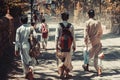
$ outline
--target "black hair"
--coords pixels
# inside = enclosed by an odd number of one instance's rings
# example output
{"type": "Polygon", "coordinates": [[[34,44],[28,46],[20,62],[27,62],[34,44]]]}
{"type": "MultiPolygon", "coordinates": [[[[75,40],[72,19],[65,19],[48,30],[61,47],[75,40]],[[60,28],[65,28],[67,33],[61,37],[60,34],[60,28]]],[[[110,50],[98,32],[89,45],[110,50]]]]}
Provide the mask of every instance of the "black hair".
{"type": "Polygon", "coordinates": [[[31,25],[34,26],[35,24],[35,22],[32,22],[31,25]]]}
{"type": "Polygon", "coordinates": [[[92,9],[88,11],[88,14],[90,18],[93,18],[95,15],[95,13],[93,9],[92,9]]]}
{"type": "Polygon", "coordinates": [[[21,20],[22,23],[25,24],[27,23],[28,19],[27,15],[22,15],[21,20]]]}
{"type": "Polygon", "coordinates": [[[43,14],[43,12],[40,13],[43,14]]]}
{"type": "Polygon", "coordinates": [[[65,12],[61,14],[61,17],[63,21],[67,21],[69,18],[69,14],[66,12],[65,12]]]}
{"type": "Polygon", "coordinates": [[[45,18],[44,17],[41,21],[41,23],[44,23],[45,22],[45,18]]]}

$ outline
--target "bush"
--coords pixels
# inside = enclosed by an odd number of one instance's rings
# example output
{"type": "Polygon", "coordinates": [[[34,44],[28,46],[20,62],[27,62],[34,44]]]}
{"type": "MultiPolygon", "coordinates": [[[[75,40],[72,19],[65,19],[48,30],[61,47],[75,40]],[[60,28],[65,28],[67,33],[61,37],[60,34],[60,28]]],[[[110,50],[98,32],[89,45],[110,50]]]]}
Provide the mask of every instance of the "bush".
{"type": "Polygon", "coordinates": [[[4,1],[0,0],[0,17],[6,16],[5,15],[7,12],[7,5],[4,1]]]}

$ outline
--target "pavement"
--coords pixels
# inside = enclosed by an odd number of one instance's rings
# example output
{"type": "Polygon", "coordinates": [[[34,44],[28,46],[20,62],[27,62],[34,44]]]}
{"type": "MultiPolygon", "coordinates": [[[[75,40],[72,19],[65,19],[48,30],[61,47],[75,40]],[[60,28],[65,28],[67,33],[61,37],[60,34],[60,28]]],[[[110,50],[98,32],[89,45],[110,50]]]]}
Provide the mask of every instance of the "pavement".
{"type": "MultiPolygon", "coordinates": [[[[70,74],[74,77],[72,77],[69,79],[62,79],[65,80],[120,80],[120,36],[118,35],[114,35],[107,32],[109,31],[104,28],[104,34],[101,41],[102,41],[103,47],[103,51],[105,55],[105,57],[102,62],[103,66],[103,70],[102,77],[97,76],[96,73],[96,72],[93,66],[90,66],[90,72],[84,72],[83,67],[82,69],[83,59],[83,54],[82,52],[84,47],[83,36],[83,27],[82,27],[84,24],[81,26],[77,26],[79,25],[74,26],[75,28],[75,34],[77,47],[75,52],[73,53],[72,58],[73,69],[71,73],[70,74]]],[[[58,24],[54,23],[49,23],[50,32],[49,37],[47,49],[49,49],[46,51],[42,50],[42,55],[39,56],[41,57],[38,57],[39,64],[34,67],[34,75],[35,79],[33,80],[62,80],[58,78],[60,77],[59,76],[57,72],[57,61],[55,55],[55,43],[56,25],[58,24]]],[[[17,68],[12,71],[9,75],[9,76],[8,80],[25,80],[23,76],[22,77],[22,73],[21,62],[19,58],[17,61],[16,59],[17,68]]]]}

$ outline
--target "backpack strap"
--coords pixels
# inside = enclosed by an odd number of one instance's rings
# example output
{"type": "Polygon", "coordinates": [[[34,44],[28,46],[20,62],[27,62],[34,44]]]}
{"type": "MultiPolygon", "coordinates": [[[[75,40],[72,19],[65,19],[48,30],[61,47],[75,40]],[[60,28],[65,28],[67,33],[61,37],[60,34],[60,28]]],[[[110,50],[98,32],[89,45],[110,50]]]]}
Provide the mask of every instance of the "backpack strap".
{"type": "Polygon", "coordinates": [[[46,23],[42,23],[42,28],[48,29],[47,28],[47,24],[46,23]]]}
{"type": "MultiPolygon", "coordinates": [[[[63,23],[59,23],[62,28],[65,28],[64,24],[63,23]]],[[[70,28],[71,24],[72,23],[68,23],[66,28],[69,28],[70,28]]]]}
{"type": "Polygon", "coordinates": [[[44,27],[45,29],[45,24],[42,23],[41,31],[43,32],[44,27]]]}
{"type": "Polygon", "coordinates": [[[70,28],[71,27],[71,23],[68,23],[67,26],[67,28],[70,28]]]}
{"type": "Polygon", "coordinates": [[[59,23],[62,28],[66,28],[65,27],[63,23],[59,23]]]}
{"type": "Polygon", "coordinates": [[[46,25],[42,23],[42,28],[46,27],[44,26],[46,25]]]}

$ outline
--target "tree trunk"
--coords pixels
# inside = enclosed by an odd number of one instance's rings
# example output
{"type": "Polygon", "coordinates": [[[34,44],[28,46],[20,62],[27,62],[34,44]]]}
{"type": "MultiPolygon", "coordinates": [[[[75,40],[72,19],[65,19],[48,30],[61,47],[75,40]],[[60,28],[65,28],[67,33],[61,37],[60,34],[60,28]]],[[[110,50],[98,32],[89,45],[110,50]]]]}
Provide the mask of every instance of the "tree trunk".
{"type": "Polygon", "coordinates": [[[120,34],[120,15],[119,14],[115,14],[112,18],[112,22],[111,33],[116,34],[120,34]]]}

